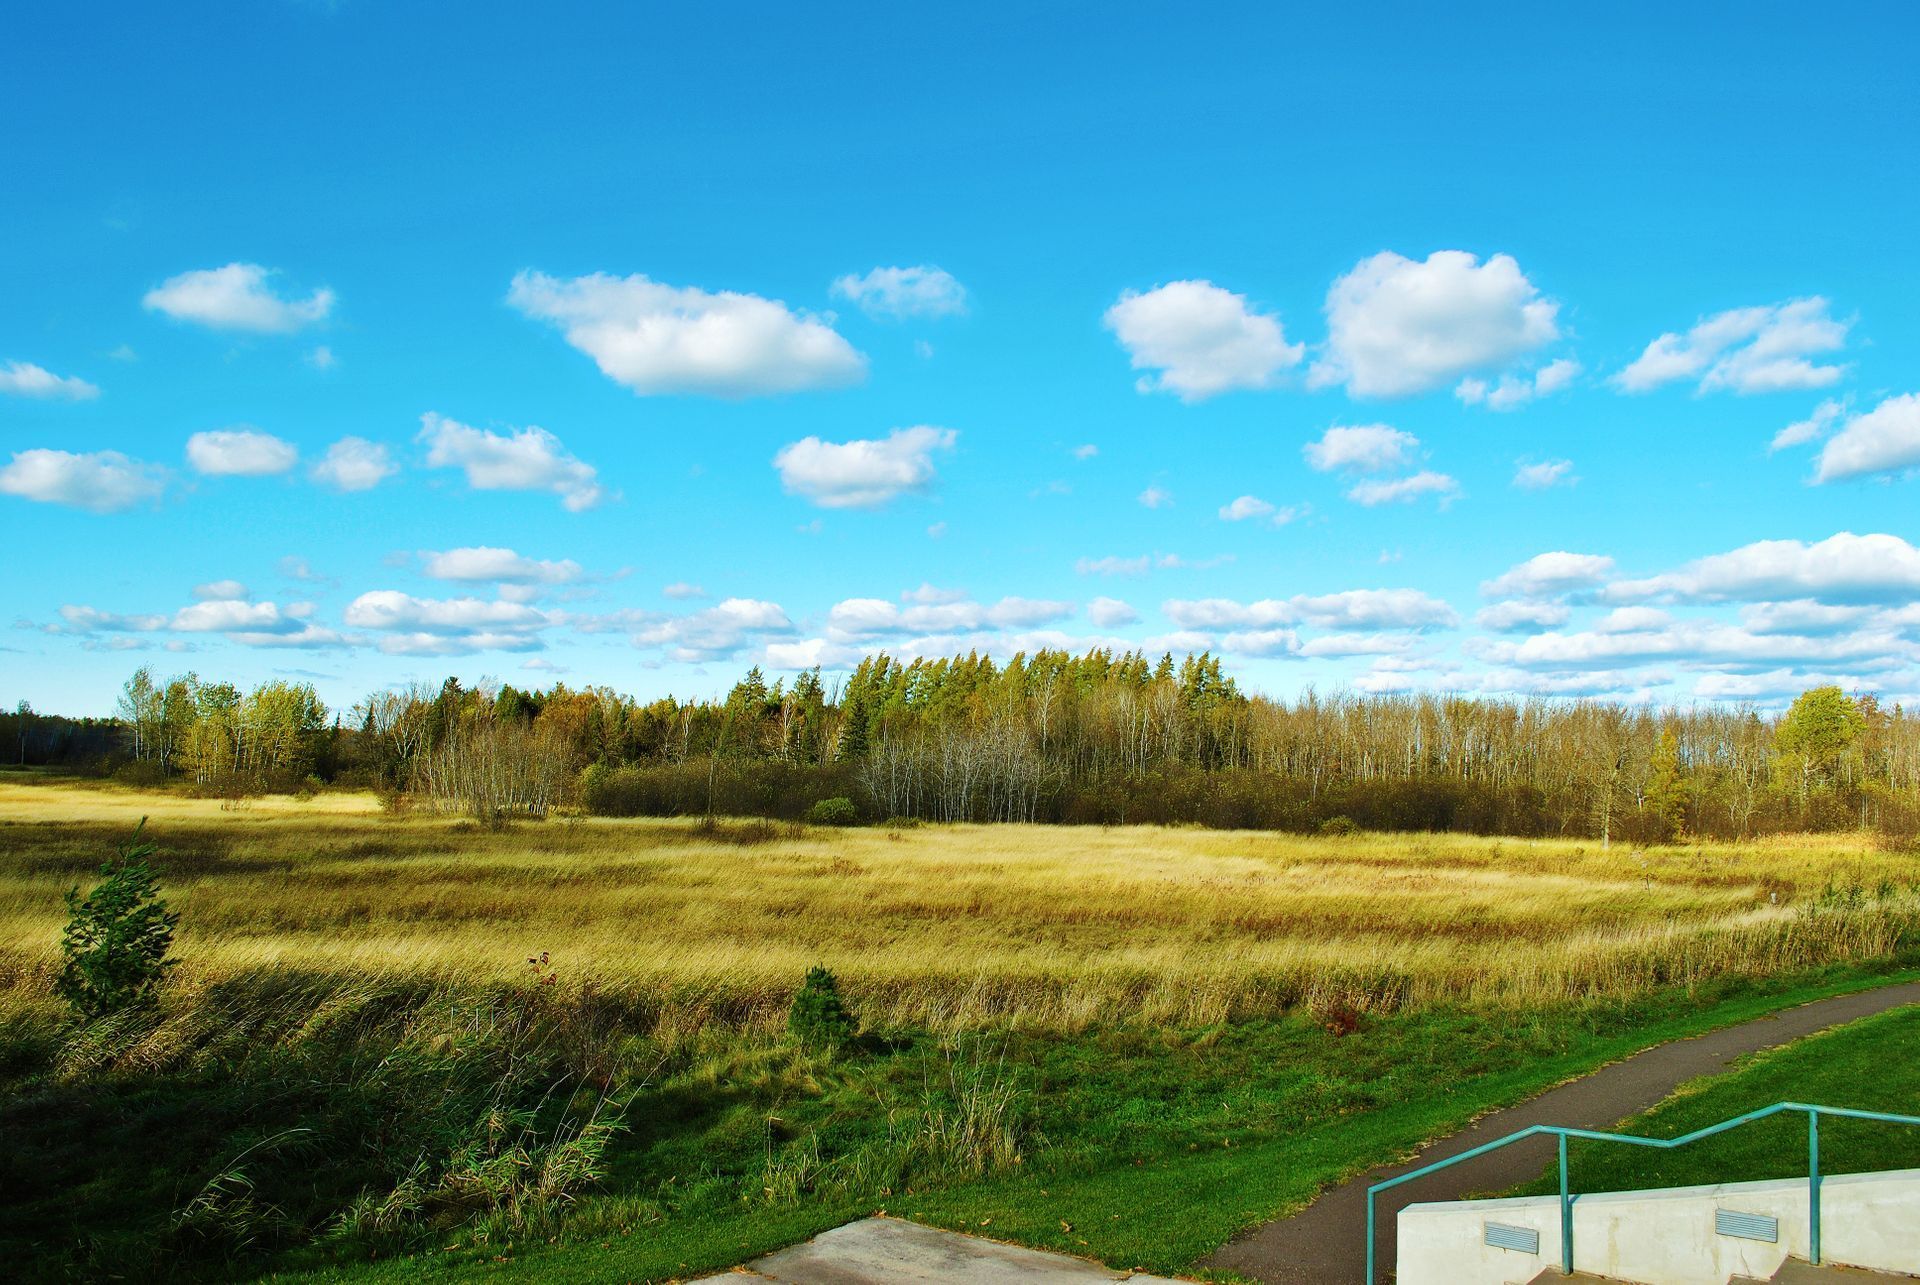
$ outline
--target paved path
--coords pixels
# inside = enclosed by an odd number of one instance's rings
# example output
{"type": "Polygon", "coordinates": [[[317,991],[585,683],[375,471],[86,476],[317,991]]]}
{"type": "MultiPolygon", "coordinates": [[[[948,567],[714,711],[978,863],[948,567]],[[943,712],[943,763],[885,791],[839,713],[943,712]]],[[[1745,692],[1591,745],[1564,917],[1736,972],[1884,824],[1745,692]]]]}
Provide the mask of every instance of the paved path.
{"type": "MultiPolygon", "coordinates": [[[[1833,1026],[1920,1001],[1920,982],[1883,987],[1821,1000],[1695,1038],[1658,1045],[1511,1108],[1491,1113],[1461,1132],[1430,1144],[1406,1163],[1377,1168],[1323,1192],[1315,1202],[1293,1216],[1264,1225],[1222,1247],[1203,1263],[1276,1285],[1360,1285],[1364,1280],[1366,1187],[1539,1123],[1602,1129],[1657,1104],[1689,1079],[1724,1071],[1739,1056],[1778,1046],[1833,1026]]],[[[1536,1178],[1553,1158],[1554,1139],[1543,1135],[1382,1194],[1378,1201],[1379,1259],[1384,1271],[1395,1259],[1395,1214],[1409,1202],[1464,1199],[1474,1193],[1501,1190],[1536,1178]]]]}
{"type": "Polygon", "coordinates": [[[734,1271],[706,1278],[692,1285],[749,1285],[754,1281],[770,1281],[793,1285],[899,1285],[906,1282],[938,1282],[944,1285],[1092,1285],[1126,1281],[1141,1285],[1178,1285],[1168,1278],[1111,1269],[1087,1259],[1039,1251],[887,1217],[872,1217],[834,1228],[806,1242],[762,1257],[734,1271]]]}

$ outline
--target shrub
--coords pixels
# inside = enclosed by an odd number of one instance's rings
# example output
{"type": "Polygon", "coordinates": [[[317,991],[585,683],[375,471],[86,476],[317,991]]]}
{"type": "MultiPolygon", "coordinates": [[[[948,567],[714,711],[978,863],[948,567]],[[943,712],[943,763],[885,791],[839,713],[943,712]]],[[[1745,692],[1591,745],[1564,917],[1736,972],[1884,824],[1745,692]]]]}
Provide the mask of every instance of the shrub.
{"type": "Polygon", "coordinates": [[[846,797],[833,797],[819,800],[808,809],[805,818],[808,824],[831,826],[848,826],[856,824],[859,819],[858,811],[852,800],[846,797]]]}
{"type": "Polygon", "coordinates": [[[55,989],[86,1021],[150,1003],[170,963],[167,959],[179,915],[168,911],[148,862],[155,845],[141,842],[144,818],[130,843],[119,851],[118,860],[101,866],[102,881],[82,900],[77,884],[65,895],[70,918],[60,945],[64,961],[55,989]]]}
{"type": "Polygon", "coordinates": [[[1318,828],[1318,833],[1323,836],[1334,837],[1352,836],[1360,832],[1360,827],[1351,819],[1345,816],[1334,816],[1322,822],[1318,828]]]}
{"type": "Polygon", "coordinates": [[[857,1029],[857,1022],[842,998],[835,975],[822,965],[809,970],[791,1005],[788,1024],[791,1032],[802,1044],[817,1047],[830,1047],[850,1040],[857,1029]]]}

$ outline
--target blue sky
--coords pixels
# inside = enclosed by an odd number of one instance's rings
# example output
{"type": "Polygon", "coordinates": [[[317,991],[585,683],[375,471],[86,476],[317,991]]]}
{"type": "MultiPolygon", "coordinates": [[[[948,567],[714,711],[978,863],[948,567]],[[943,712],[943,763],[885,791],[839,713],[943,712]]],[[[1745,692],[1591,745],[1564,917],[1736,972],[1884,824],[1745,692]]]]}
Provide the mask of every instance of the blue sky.
{"type": "Polygon", "coordinates": [[[431,6],[352,0],[155,9],[77,4],[18,13],[0,52],[9,175],[0,210],[0,580],[0,702],[100,713],[135,664],[235,678],[303,675],[340,706],[382,684],[454,674],[704,696],[750,665],[840,667],[854,654],[1091,645],[1216,649],[1251,685],[1761,701],[1829,679],[1907,699],[1920,690],[1920,553],[1911,470],[1920,463],[1920,265],[1911,228],[1920,183],[1911,8],[1855,5],[1814,22],[1796,7],[1492,6],[1184,12],[1141,6],[431,6]]]}

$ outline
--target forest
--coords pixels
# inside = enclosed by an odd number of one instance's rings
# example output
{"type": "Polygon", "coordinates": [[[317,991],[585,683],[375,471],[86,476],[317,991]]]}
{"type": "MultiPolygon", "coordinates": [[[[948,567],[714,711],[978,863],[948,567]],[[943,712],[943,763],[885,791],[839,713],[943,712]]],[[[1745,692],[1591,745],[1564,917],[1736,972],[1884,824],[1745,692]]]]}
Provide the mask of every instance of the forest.
{"type": "Polygon", "coordinates": [[[830,686],[817,670],[772,683],[755,667],[719,699],[639,701],[604,687],[527,688],[456,680],[373,693],[347,710],[328,710],[309,685],[272,681],[247,692],[191,673],[162,680],[143,667],[125,683],[113,720],[63,720],[21,709],[0,716],[0,734],[22,763],[54,762],[221,795],[341,787],[378,789],[393,807],[419,806],[503,821],[572,806],[603,815],[738,816],[845,823],[866,820],[1177,824],[1332,833],[1358,829],[1587,837],[1640,844],[1797,831],[1873,829],[1903,841],[1920,832],[1920,727],[1913,716],[1868,694],[1815,687],[1780,712],[1708,704],[1665,708],[1594,701],[1304,692],[1290,702],[1244,691],[1214,656],[1041,652],[997,662],[979,654],[929,660],[871,656],[830,686]]]}

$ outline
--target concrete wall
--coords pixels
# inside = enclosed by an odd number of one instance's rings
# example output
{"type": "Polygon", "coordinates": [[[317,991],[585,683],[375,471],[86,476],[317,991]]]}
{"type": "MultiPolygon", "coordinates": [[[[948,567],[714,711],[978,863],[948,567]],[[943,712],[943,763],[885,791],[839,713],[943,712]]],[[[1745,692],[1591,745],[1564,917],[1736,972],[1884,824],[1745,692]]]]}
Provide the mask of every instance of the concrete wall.
{"type": "MultiPolygon", "coordinates": [[[[1809,1257],[1808,1183],[1802,1179],[1576,1196],[1573,1204],[1575,1269],[1641,1285],[1721,1285],[1734,1275],[1769,1279],[1787,1257],[1809,1257]],[[1733,1238],[1715,1232],[1715,1210],[1771,1215],[1779,1220],[1778,1243],[1733,1238]]],[[[1397,1285],[1522,1285],[1561,1263],[1558,1198],[1533,1198],[1425,1203],[1408,1206],[1398,1216],[1397,1285]],[[1539,1231],[1538,1255],[1486,1246],[1483,1227],[1490,1221],[1539,1231]]],[[[1920,1169],[1828,1177],[1822,1184],[1822,1262],[1920,1275],[1920,1169]]]]}

